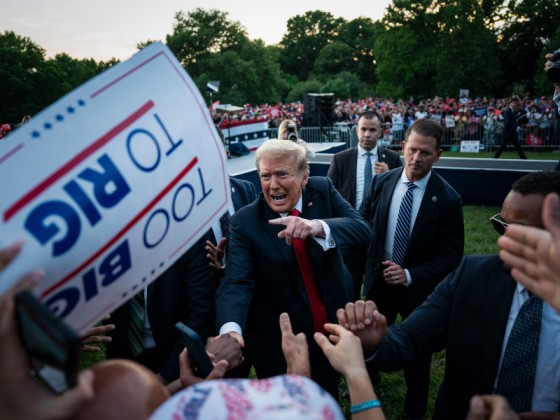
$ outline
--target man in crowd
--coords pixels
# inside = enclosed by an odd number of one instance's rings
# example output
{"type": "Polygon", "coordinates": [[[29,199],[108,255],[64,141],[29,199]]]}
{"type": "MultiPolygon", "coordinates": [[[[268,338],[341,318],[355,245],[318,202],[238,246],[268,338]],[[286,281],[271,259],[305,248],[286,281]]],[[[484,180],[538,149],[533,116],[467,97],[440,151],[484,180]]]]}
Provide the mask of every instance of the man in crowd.
{"type": "MultiPolygon", "coordinates": [[[[356,147],[335,154],[328,172],[328,176],[332,181],[334,186],[340,193],[355,209],[359,209],[366,191],[374,176],[402,165],[399,154],[376,144],[382,132],[380,116],[376,112],[367,111],[359,116],[356,132],[359,142],[356,147]]],[[[344,261],[352,276],[355,297],[359,298],[363,281],[366,253],[364,248],[349,247],[343,250],[344,261]]]]}
{"type": "Polygon", "coordinates": [[[281,350],[281,334],[276,321],[282,312],[287,312],[292,320],[294,333],[304,332],[309,342],[312,378],[333,395],[338,396],[338,377],[312,338],[314,331],[322,331],[325,321],[335,321],[335,310],[352,298],[350,275],[343,264],[339,249],[347,245],[366,246],[370,235],[367,224],[334,188],[328,178],[310,178],[305,149],[292,141],[268,140],[256,151],[256,162],[263,193],[257,200],[234,214],[230,221],[230,249],[224,277],[217,291],[216,302],[217,319],[221,334],[229,333],[244,342],[258,377],[268,377],[284,373],[286,366],[281,350]]]}
{"type": "MultiPolygon", "coordinates": [[[[362,215],[372,226],[372,240],[369,248],[365,276],[364,295],[378,304],[379,309],[386,317],[388,324],[393,324],[399,312],[404,319],[425,300],[439,282],[460,263],[464,247],[464,236],[462,200],[459,194],[431,168],[442,153],[441,146],[443,131],[440,125],[429,119],[416,120],[408,129],[402,147],[405,165],[404,169],[396,169],[374,177],[360,210],[362,215]]],[[[427,406],[431,354],[427,354],[413,365],[405,368],[407,391],[405,402],[405,414],[410,418],[421,418],[425,413],[427,406]]]]}
{"type": "Polygon", "coordinates": [[[527,159],[525,154],[520,145],[518,137],[517,129],[519,125],[518,120],[521,116],[519,108],[519,98],[513,97],[510,102],[508,108],[503,113],[503,119],[504,117],[503,126],[502,137],[500,146],[494,156],[495,159],[499,158],[502,152],[507,149],[508,144],[512,143],[521,159],[527,159]]]}
{"type": "MultiPolygon", "coordinates": [[[[456,270],[440,283],[424,304],[415,310],[404,322],[390,327],[388,331],[385,318],[372,301],[351,303],[338,313],[341,324],[356,331],[366,351],[376,351],[369,363],[383,370],[397,370],[414,363],[426,354],[446,348],[446,365],[444,379],[437,398],[434,418],[465,418],[471,396],[479,394],[503,394],[516,412],[535,411],[557,411],[560,403],[560,316],[552,307],[535,296],[531,296],[524,286],[515,282],[497,254],[466,256],[456,270]]],[[[505,199],[500,214],[492,217],[492,224],[501,235],[511,223],[543,228],[541,214],[544,198],[548,193],[560,193],[560,172],[535,172],[518,179],[505,199]]]]}

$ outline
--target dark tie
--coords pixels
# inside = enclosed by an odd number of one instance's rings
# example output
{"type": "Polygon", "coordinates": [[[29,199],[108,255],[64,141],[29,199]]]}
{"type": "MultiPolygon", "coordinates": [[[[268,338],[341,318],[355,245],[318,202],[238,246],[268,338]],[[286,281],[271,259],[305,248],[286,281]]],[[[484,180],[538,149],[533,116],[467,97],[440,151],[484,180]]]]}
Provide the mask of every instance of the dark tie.
{"type": "Polygon", "coordinates": [[[363,198],[365,199],[368,190],[372,180],[373,175],[371,158],[372,154],[370,151],[365,154],[366,158],[364,170],[364,183],[363,198]]]}
{"type": "Polygon", "coordinates": [[[521,307],[513,326],[506,346],[495,393],[503,395],[508,401],[511,407],[518,413],[531,411],[532,401],[541,325],[543,301],[539,298],[532,296],[521,307]]]}
{"type": "MultiPolygon", "coordinates": [[[[292,242],[296,256],[304,282],[312,312],[314,331],[325,333],[324,325],[327,321],[326,309],[318,291],[317,282],[314,273],[309,252],[307,240],[292,239],[292,242]]],[[[299,216],[299,211],[295,209],[288,214],[294,216],[299,216]]]]}
{"type": "Polygon", "coordinates": [[[402,267],[403,265],[407,250],[408,242],[410,234],[410,226],[413,198],[413,190],[418,187],[413,182],[406,182],[407,190],[400,205],[394,239],[392,254],[392,261],[402,267]]]}
{"type": "Polygon", "coordinates": [[[133,355],[136,356],[143,351],[144,314],[144,308],[145,304],[144,295],[144,289],[131,298],[129,302],[129,320],[127,332],[127,337],[129,345],[133,355]]]}
{"type": "Polygon", "coordinates": [[[228,238],[229,240],[229,223],[230,215],[229,211],[226,211],[220,218],[220,226],[222,233],[222,237],[228,238]]]}

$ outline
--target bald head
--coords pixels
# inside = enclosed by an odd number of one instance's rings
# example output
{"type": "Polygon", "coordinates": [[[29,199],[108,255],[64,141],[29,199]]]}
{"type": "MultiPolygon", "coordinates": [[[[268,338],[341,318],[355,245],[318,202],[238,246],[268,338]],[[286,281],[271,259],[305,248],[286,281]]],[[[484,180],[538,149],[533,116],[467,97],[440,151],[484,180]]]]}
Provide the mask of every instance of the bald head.
{"type": "Polygon", "coordinates": [[[169,397],[168,392],[158,379],[155,374],[143,366],[132,361],[115,359],[98,363],[91,367],[95,375],[94,387],[95,397],[80,410],[74,419],[79,420],[101,419],[106,420],[122,420],[145,419],[161,404],[169,397]]]}

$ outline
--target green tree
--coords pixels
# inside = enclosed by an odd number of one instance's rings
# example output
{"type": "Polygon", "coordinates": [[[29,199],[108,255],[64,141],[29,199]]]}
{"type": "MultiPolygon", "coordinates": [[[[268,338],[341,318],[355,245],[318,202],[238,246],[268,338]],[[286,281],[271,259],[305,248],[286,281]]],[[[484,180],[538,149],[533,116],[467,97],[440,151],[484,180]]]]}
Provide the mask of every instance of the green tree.
{"type": "Polygon", "coordinates": [[[475,0],[461,0],[442,7],[438,14],[439,35],[435,46],[437,51],[436,58],[436,74],[434,78],[435,87],[434,91],[438,94],[446,96],[453,96],[458,94],[460,88],[469,88],[471,96],[479,96],[492,95],[497,85],[500,72],[498,59],[496,37],[486,25],[487,19],[479,1],[475,0]],[[463,15],[462,19],[456,18],[463,15]]]}
{"type": "Polygon", "coordinates": [[[352,71],[356,73],[361,80],[369,84],[376,83],[375,72],[375,60],[374,47],[376,35],[376,24],[370,18],[364,17],[360,17],[343,24],[339,34],[338,40],[348,45],[352,48],[352,71]]]}
{"type": "Polygon", "coordinates": [[[560,25],[550,39],[549,43],[543,49],[535,64],[535,76],[533,80],[534,92],[536,96],[542,96],[540,95],[550,96],[554,89],[544,70],[544,64],[546,60],[545,58],[546,54],[551,53],[559,49],[560,49],[560,25]]]}
{"type": "Polygon", "coordinates": [[[304,95],[307,93],[313,93],[322,92],[323,83],[317,79],[309,79],[302,82],[298,82],[294,84],[290,90],[286,100],[288,102],[294,102],[303,101],[304,95]]]}
{"type": "Polygon", "coordinates": [[[227,20],[228,13],[217,10],[206,10],[198,8],[186,14],[182,12],[176,13],[172,34],[166,36],[166,44],[173,52],[192,77],[197,77],[201,71],[198,66],[201,60],[215,53],[223,53],[237,49],[240,44],[248,40],[245,30],[239,22],[227,20]]]}
{"type": "Polygon", "coordinates": [[[331,13],[320,11],[309,11],[302,15],[297,15],[289,19],[287,25],[287,30],[280,43],[282,50],[282,54],[280,60],[282,69],[288,73],[296,76],[299,80],[303,80],[307,79],[313,69],[314,63],[323,47],[332,42],[336,39],[344,22],[343,18],[335,18],[331,13]]]}
{"type": "Polygon", "coordinates": [[[356,73],[347,71],[342,71],[333,78],[328,78],[321,88],[321,93],[334,93],[335,97],[344,98],[363,98],[371,95],[372,92],[368,85],[360,79],[356,73]]]}
{"type": "Polygon", "coordinates": [[[382,22],[384,29],[377,32],[376,43],[377,73],[379,80],[378,90],[384,95],[403,96],[413,96],[456,95],[459,88],[469,88],[471,95],[491,95],[496,89],[500,72],[499,67],[495,34],[491,30],[497,12],[488,5],[499,7],[498,3],[494,1],[482,2],[478,0],[394,0],[382,22]]]}
{"type": "Polygon", "coordinates": [[[557,30],[560,20],[560,9],[557,2],[546,0],[509,0],[500,17],[504,24],[498,31],[501,67],[503,71],[504,79],[503,91],[510,91],[514,84],[522,82],[529,91],[534,88],[530,83],[533,79],[536,71],[541,71],[543,67],[535,66],[537,62],[542,63],[541,54],[545,46],[549,45],[551,37],[557,30]]]}
{"type": "Polygon", "coordinates": [[[97,75],[103,70],[94,59],[75,59],[64,53],[60,54],[57,54],[53,60],[47,60],[59,69],[62,74],[64,86],[63,90],[63,94],[79,86],[97,75]]]}
{"type": "Polygon", "coordinates": [[[348,45],[342,42],[336,41],[334,43],[328,44],[321,49],[314,63],[314,72],[318,75],[322,76],[329,75],[334,75],[344,70],[353,70],[356,64],[353,59],[353,49],[348,45]]]}
{"type": "Polygon", "coordinates": [[[26,37],[22,37],[11,31],[0,33],[0,79],[0,122],[19,122],[23,115],[37,113],[42,107],[42,103],[46,102],[43,97],[47,86],[41,86],[38,82],[38,75],[42,70],[45,57],[45,51],[26,37]]]}
{"type": "Polygon", "coordinates": [[[435,95],[433,79],[436,71],[435,64],[435,55],[437,51],[434,47],[439,29],[437,23],[436,11],[432,0],[394,0],[392,5],[388,7],[386,14],[382,20],[383,29],[377,32],[375,47],[376,55],[376,73],[379,81],[378,89],[381,94],[399,97],[411,95],[418,96],[431,96],[435,95]]]}

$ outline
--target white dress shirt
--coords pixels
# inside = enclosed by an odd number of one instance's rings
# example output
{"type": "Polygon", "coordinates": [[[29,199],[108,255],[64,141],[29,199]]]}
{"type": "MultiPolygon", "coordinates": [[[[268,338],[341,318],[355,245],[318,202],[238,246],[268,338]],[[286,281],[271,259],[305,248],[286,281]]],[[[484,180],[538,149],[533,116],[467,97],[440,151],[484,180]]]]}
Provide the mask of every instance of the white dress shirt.
{"type": "MultiPolygon", "coordinates": [[[[364,190],[364,176],[365,164],[368,157],[366,154],[368,151],[364,149],[358,145],[357,161],[356,184],[356,204],[355,208],[358,209],[360,208],[363,198],[364,190]]],[[[377,144],[370,152],[373,155],[369,156],[371,161],[373,178],[375,175],[373,168],[378,159],[378,149],[377,144]]]]}
{"type": "MultiPolygon", "coordinates": [[[[536,369],[531,411],[544,411],[557,412],[560,407],[560,314],[544,301],[542,316],[536,369]]],[[[494,383],[496,388],[505,351],[510,334],[519,311],[524,302],[529,299],[529,294],[523,285],[517,284],[512,300],[501,353],[499,368],[494,383]]]]}
{"type": "MultiPolygon", "coordinates": [[[[384,259],[392,262],[392,252],[394,243],[394,239],[397,223],[399,210],[403,199],[407,189],[406,183],[410,182],[406,175],[405,170],[403,170],[400,178],[395,187],[392,198],[388,217],[384,251],[384,259]]],[[[431,170],[424,178],[413,183],[418,187],[412,190],[413,199],[410,224],[409,237],[412,232],[429,179],[431,175],[431,170]]],[[[412,281],[409,271],[403,267],[406,274],[406,286],[410,285],[412,281]]]]}

